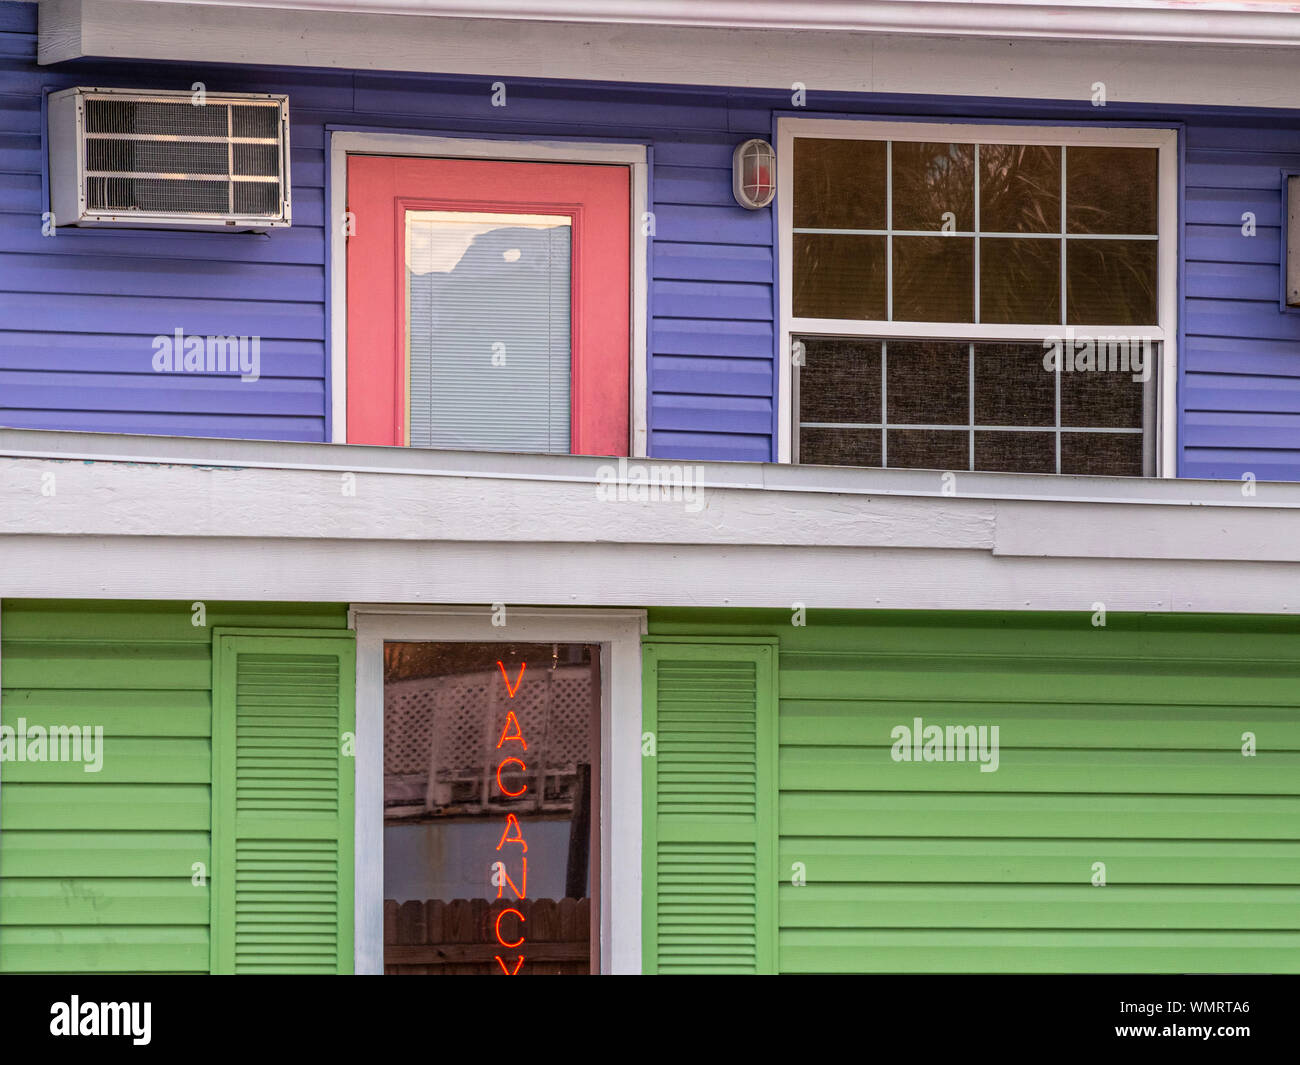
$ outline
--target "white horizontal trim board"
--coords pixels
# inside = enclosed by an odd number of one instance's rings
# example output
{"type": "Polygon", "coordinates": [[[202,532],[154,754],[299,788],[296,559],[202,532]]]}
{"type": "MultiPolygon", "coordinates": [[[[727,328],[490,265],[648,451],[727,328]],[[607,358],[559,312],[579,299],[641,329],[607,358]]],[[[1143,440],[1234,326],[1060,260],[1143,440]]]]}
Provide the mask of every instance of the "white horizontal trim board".
{"type": "Polygon", "coordinates": [[[707,27],[812,29],[851,32],[873,32],[1121,40],[1233,41],[1270,43],[1291,38],[1296,31],[1286,12],[1255,4],[1192,0],[1056,0],[1050,4],[1034,0],[813,0],[625,0],[511,0],[505,3],[480,0],[237,0],[179,0],[184,3],[212,2],[226,6],[291,8],[304,12],[320,11],[474,17],[490,19],[527,19],[707,27]]]}
{"type": "MultiPolygon", "coordinates": [[[[1010,24],[994,37],[972,36],[984,20],[969,20],[974,5],[954,2],[946,14],[965,16],[974,26],[963,31],[961,19],[942,18],[934,33],[857,33],[837,29],[751,28],[532,20],[513,9],[503,18],[463,18],[246,7],[236,13],[220,3],[141,2],[137,0],[41,0],[40,62],[47,65],[81,57],[207,63],[214,62],[515,77],[788,89],[796,81],[816,90],[1078,100],[1090,99],[1094,82],[1105,82],[1109,101],[1297,108],[1294,44],[1300,43],[1299,20],[1282,12],[1245,35],[1202,33],[1212,15],[1198,7],[1179,19],[1185,36],[1157,43],[1113,39],[1126,20],[1101,7],[1091,14],[1094,36],[1059,17],[1060,8],[1045,8],[1044,21],[1062,39],[1038,40],[1019,36],[1033,12],[1014,4],[1010,24]]],[[[895,3],[900,12],[922,5],[895,3]]]]}
{"type": "Polygon", "coordinates": [[[602,606],[744,606],[841,608],[1086,610],[1099,600],[1111,610],[1288,613],[1300,609],[1300,543],[1295,536],[1300,485],[1259,483],[1248,497],[1239,483],[787,467],[754,464],[634,462],[633,475],[676,470],[703,489],[689,500],[599,499],[604,459],[562,456],[488,455],[315,444],[188,440],[0,430],[0,593],[13,597],[146,598],[602,606]]]}
{"type": "Polygon", "coordinates": [[[1294,614],[1300,606],[1297,563],[1263,563],[1049,558],[1011,561],[988,552],[765,547],[719,549],[605,544],[369,543],[195,540],[6,537],[0,577],[10,598],[218,599],[229,601],[345,601],[366,594],[422,603],[465,602],[535,605],[556,604],[790,608],[797,602],[809,609],[987,610],[1091,611],[1099,601],[1111,612],[1294,614]],[[34,580],[29,575],[44,569],[48,576],[34,580]]]}
{"type": "Polygon", "coordinates": [[[1162,343],[1169,339],[1168,331],[1158,326],[1063,325],[1059,324],[1030,325],[944,322],[876,321],[861,319],[819,319],[790,316],[788,332],[809,335],[940,339],[961,342],[986,340],[993,341],[1040,341],[1050,337],[1063,338],[1067,329],[1081,340],[1088,337],[1111,337],[1120,336],[1135,340],[1148,339],[1162,343]]]}

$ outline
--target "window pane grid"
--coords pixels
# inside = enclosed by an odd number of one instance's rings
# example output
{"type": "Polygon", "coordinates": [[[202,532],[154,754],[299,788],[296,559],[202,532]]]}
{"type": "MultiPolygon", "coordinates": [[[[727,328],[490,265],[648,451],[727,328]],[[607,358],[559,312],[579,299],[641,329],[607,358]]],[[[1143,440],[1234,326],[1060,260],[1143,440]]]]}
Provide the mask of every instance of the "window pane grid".
{"type": "MultiPolygon", "coordinates": [[[[810,447],[801,447],[801,462],[880,466],[884,468],[933,468],[966,470],[1017,469],[1027,472],[1131,472],[1134,449],[1117,441],[1123,437],[1145,438],[1144,412],[1115,410],[1115,397],[1094,387],[1103,374],[1126,387],[1115,375],[1129,376],[1129,370],[1036,369],[1027,360],[1042,358],[1040,345],[979,342],[924,342],[879,338],[839,338],[835,365],[820,361],[821,346],[830,338],[802,337],[809,380],[800,387],[801,409],[813,414],[820,397],[838,394],[837,385],[855,362],[880,357],[878,419],[851,417],[856,410],[834,405],[835,418],[801,417],[797,423],[800,435],[812,430],[810,447]],[[955,382],[934,377],[934,367],[958,354],[967,394],[961,408],[966,420],[919,419],[891,416],[899,404],[945,412],[943,393],[951,394],[955,382]],[[1020,385],[1012,390],[1004,378],[1029,372],[1053,373],[1050,389],[1022,376],[1020,385]],[[999,410],[1024,416],[1025,421],[1002,421],[978,417],[981,404],[986,414],[999,410]],[[963,461],[942,461],[957,455],[943,440],[964,436],[963,461]],[[1063,405],[1062,381],[1071,377],[1074,418],[1063,405]],[[889,388],[891,348],[896,348],[895,359],[913,359],[911,368],[902,363],[895,365],[895,390],[889,388]],[[879,453],[879,461],[843,461],[843,456],[879,453]],[[1101,439],[1115,440],[1122,451],[1107,455],[1101,439]],[[1063,440],[1073,441],[1069,453],[1072,468],[1067,470],[1063,440]],[[1098,422],[1077,418],[1080,408],[1097,416],[1098,422]],[[891,459],[891,440],[903,449],[891,459]],[[1031,442],[1044,439],[1045,449],[1031,442]]],[[[1148,358],[1158,359],[1158,346],[1152,345],[1148,358]]],[[[1131,386],[1139,391],[1148,383],[1134,381],[1131,386]]]]}
{"type": "MultiPolygon", "coordinates": [[[[1073,200],[1068,145],[1000,145],[964,142],[925,144],[884,139],[884,180],[874,187],[884,194],[884,228],[795,225],[791,235],[806,239],[883,239],[884,264],[874,263],[865,244],[813,245],[795,271],[794,318],[1009,324],[1040,326],[1121,324],[1155,326],[1156,255],[1144,250],[1157,245],[1154,148],[1082,149],[1073,200]],[[843,289],[843,275],[853,261],[883,270],[883,292],[857,299],[843,289]],[[1029,250],[1040,241],[1055,241],[1057,285],[1042,275],[1043,257],[1029,250]],[[982,210],[986,166],[995,177],[988,193],[995,214],[986,230],[982,210]],[[1053,228],[1043,228],[1044,207],[1057,200],[1053,228]],[[1055,189],[1051,185],[1048,152],[1059,157],[1055,189]],[[970,307],[957,295],[970,275],[970,307]],[[896,187],[895,165],[902,167],[902,191],[896,187]],[[896,143],[908,148],[900,157],[896,143]]],[[[799,220],[832,222],[830,215],[799,220]]],[[[801,163],[796,139],[796,171],[801,163]]]]}
{"type": "Polygon", "coordinates": [[[880,428],[882,429],[881,438],[882,467],[888,468],[888,440],[889,436],[888,411],[888,378],[887,374],[888,362],[888,342],[881,341],[881,416],[882,420],[880,428]]]}
{"type": "MultiPolygon", "coordinates": [[[[943,235],[958,237],[1012,238],[1030,240],[1041,239],[1058,240],[1062,239],[1094,241],[1099,240],[1131,240],[1158,241],[1158,235],[1134,233],[1114,233],[1100,234],[1057,232],[1039,232],[1031,233],[990,231],[973,229],[944,231],[943,235]]],[[[799,234],[851,235],[872,236],[921,236],[932,237],[936,235],[936,230],[822,228],[810,227],[793,227],[792,232],[799,234]]]]}
{"type": "Polygon", "coordinates": [[[800,423],[800,428],[894,430],[921,430],[1015,432],[1054,434],[1067,433],[1090,433],[1141,434],[1144,429],[1132,427],[1078,426],[1044,426],[953,423],[855,422],[829,422],[808,421],[800,423]]]}
{"type": "MultiPolygon", "coordinates": [[[[973,241],[973,267],[972,290],[973,319],[976,324],[980,324],[982,311],[980,290],[981,270],[981,241],[976,237],[973,241]]],[[[974,234],[979,234],[981,226],[981,163],[980,146],[977,142],[974,147],[973,190],[973,206],[974,234]]],[[[973,368],[972,363],[970,397],[972,405],[974,395],[973,368]]],[[[972,436],[971,461],[973,465],[973,438],[972,436]]]]}
{"type": "MultiPolygon", "coordinates": [[[[1060,162],[1060,183],[1061,187],[1059,221],[1062,238],[1060,245],[1059,290],[1059,302],[1062,322],[1067,321],[1068,279],[1068,242],[1066,235],[1067,227],[1068,147],[1062,147],[1060,162]]],[[[1057,393],[1057,419],[1059,424],[1059,374],[1058,372],[1057,393]]],[[[1060,454],[1059,436],[1057,442],[1057,461],[1059,469],[1060,454]]]]}
{"type": "Polygon", "coordinates": [[[893,233],[892,229],[893,219],[893,142],[889,140],[886,144],[886,222],[891,228],[886,233],[886,318],[892,322],[894,301],[893,288],[893,233]]]}

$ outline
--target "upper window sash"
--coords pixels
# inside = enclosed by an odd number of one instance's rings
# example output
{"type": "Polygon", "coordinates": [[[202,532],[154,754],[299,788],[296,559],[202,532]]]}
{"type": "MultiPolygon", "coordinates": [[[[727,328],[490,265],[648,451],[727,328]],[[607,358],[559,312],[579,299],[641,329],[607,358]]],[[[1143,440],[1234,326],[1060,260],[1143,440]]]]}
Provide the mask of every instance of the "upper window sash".
{"type": "MultiPolygon", "coordinates": [[[[789,332],[928,338],[1030,340],[1056,335],[1071,325],[1078,332],[1117,333],[1160,341],[1168,340],[1176,320],[1177,131],[1163,128],[1002,125],[791,118],[778,120],[778,195],[782,318],[789,332]],[[893,225],[893,202],[886,204],[886,228],[848,229],[794,226],[794,141],[798,139],[829,139],[884,142],[895,143],[930,142],[970,145],[1040,145],[1069,148],[1151,148],[1157,151],[1156,232],[1127,234],[1071,232],[1065,220],[1065,188],[1062,184],[1060,227],[1052,232],[1002,234],[968,222],[946,235],[937,230],[915,230],[893,225]],[[973,242],[978,265],[979,237],[1053,241],[1063,246],[1072,241],[1127,239],[1153,243],[1156,248],[1156,321],[1139,325],[1109,322],[1067,323],[1064,298],[1057,309],[1060,321],[1028,323],[979,322],[979,299],[973,298],[972,314],[960,321],[895,320],[893,292],[887,292],[884,316],[850,318],[796,315],[793,303],[795,263],[793,250],[796,235],[836,232],[880,235],[886,242],[885,262],[890,290],[893,282],[893,238],[927,236],[973,242]]],[[[892,157],[885,165],[892,200],[892,157]]],[[[975,213],[978,218],[979,196],[976,185],[975,213]]]]}

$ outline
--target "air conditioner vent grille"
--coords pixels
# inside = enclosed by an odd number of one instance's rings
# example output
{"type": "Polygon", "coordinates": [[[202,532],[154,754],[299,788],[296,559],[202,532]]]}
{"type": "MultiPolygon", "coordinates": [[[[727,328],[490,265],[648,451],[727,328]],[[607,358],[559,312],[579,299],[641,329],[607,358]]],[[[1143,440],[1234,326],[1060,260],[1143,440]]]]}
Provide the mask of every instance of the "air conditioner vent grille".
{"type": "Polygon", "coordinates": [[[116,138],[88,139],[86,146],[86,168],[89,175],[118,175],[132,173],[207,174],[223,177],[228,174],[230,146],[222,142],[187,143],[183,142],[140,141],[116,138]]]}
{"type": "Polygon", "coordinates": [[[189,102],[151,102],[90,97],[85,102],[86,133],[127,134],[157,134],[177,137],[194,136],[212,136],[225,137],[228,133],[228,108],[224,106],[195,105],[189,102]]]}
{"type": "Polygon", "coordinates": [[[230,207],[230,187],[228,181],[189,181],[182,183],[152,178],[90,177],[87,181],[87,201],[89,209],[107,211],[165,211],[175,213],[216,215],[226,213],[230,207]]]}
{"type": "MultiPolygon", "coordinates": [[[[289,224],[287,128],[287,98],[281,97],[210,93],[197,104],[188,93],[142,93],[123,90],[77,89],[55,95],[81,101],[75,122],[78,141],[79,224],[146,224],[153,220],[166,225],[238,225],[249,229],[289,224]]],[[[52,133],[52,158],[57,147],[52,133]]]]}

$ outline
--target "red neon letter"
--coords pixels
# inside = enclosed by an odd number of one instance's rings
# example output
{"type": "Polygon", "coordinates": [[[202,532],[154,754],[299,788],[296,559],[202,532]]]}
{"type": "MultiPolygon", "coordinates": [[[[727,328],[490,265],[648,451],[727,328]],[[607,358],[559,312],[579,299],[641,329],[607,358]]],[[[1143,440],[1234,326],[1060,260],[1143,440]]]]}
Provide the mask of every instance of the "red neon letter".
{"type": "Polygon", "coordinates": [[[501,773],[503,768],[510,763],[517,763],[520,767],[521,771],[526,771],[526,764],[518,758],[512,757],[503,760],[499,765],[496,772],[496,779],[502,794],[508,797],[519,797],[527,791],[527,785],[525,782],[519,791],[515,792],[507,791],[501,779],[501,773]]]}
{"type": "Polygon", "coordinates": [[[519,842],[523,848],[521,853],[526,854],[528,847],[523,837],[521,825],[514,814],[510,813],[507,817],[507,822],[500,841],[496,847],[497,852],[501,850],[505,842],[519,842]],[[517,833],[514,837],[509,835],[512,824],[517,833]]]}
{"type": "Polygon", "coordinates": [[[527,876],[527,860],[525,856],[522,860],[523,869],[522,874],[522,889],[514,883],[507,873],[504,861],[499,864],[500,868],[499,873],[500,881],[498,885],[498,900],[502,897],[505,884],[509,884],[519,900],[526,896],[527,876]]]}
{"type": "Polygon", "coordinates": [[[500,925],[503,918],[508,914],[515,914],[518,918],[521,924],[526,920],[522,913],[516,909],[512,908],[507,908],[500,913],[497,918],[495,924],[495,932],[499,943],[508,949],[513,949],[519,947],[524,941],[524,937],[521,930],[519,939],[513,943],[507,943],[503,938],[500,929],[500,925]]]}
{"type": "Polygon", "coordinates": [[[525,752],[527,749],[527,744],[522,735],[522,731],[519,723],[512,711],[508,711],[506,721],[499,741],[497,745],[497,749],[501,748],[503,744],[509,740],[516,740],[522,743],[525,752]],[[506,735],[513,721],[515,732],[513,735],[506,735]]]}
{"type": "Polygon", "coordinates": [[[517,975],[525,959],[523,955],[518,956],[515,968],[513,971],[508,970],[500,955],[494,957],[501,966],[504,973],[509,976],[517,975]]]}
{"type": "Polygon", "coordinates": [[[526,668],[526,662],[522,663],[514,686],[512,687],[509,681],[503,662],[498,659],[498,664],[510,698],[514,697],[522,680],[523,674],[526,668]]]}

